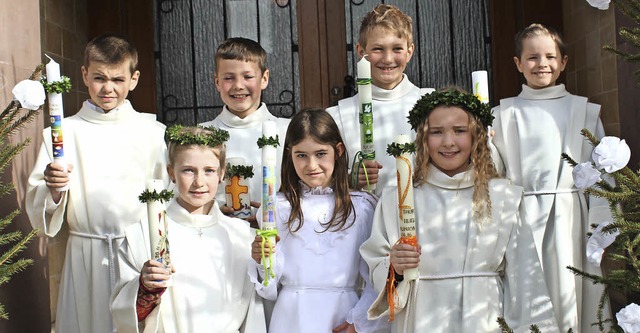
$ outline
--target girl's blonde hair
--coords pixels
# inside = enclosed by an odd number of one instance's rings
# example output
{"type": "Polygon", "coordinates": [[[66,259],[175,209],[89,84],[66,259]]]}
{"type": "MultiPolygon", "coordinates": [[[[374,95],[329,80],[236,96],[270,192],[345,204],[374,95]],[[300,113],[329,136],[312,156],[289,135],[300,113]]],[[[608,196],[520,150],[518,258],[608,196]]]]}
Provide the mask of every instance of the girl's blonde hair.
{"type": "MultiPolygon", "coordinates": [[[[417,148],[415,164],[414,179],[414,186],[418,186],[426,183],[427,179],[430,161],[430,157],[427,143],[428,135],[428,116],[435,109],[439,107],[458,107],[467,113],[469,120],[469,128],[472,138],[472,145],[470,157],[470,161],[473,168],[474,181],[473,208],[472,216],[474,220],[480,223],[485,220],[490,220],[491,216],[491,199],[489,193],[489,180],[500,177],[493,162],[488,143],[487,127],[483,125],[479,118],[472,112],[461,105],[450,105],[440,104],[427,112],[421,123],[417,128],[416,144],[417,148]]],[[[462,90],[458,88],[452,88],[455,89],[462,90]]]]}
{"type": "Polygon", "coordinates": [[[350,195],[348,179],[348,155],[345,148],[343,154],[339,155],[338,145],[345,145],[335,122],[329,113],[322,109],[305,109],[294,115],[287,129],[281,166],[281,185],[280,190],[284,195],[291,205],[291,213],[287,222],[290,232],[296,232],[302,227],[304,219],[301,204],[301,180],[297,173],[293,164],[292,153],[292,147],[307,138],[311,138],[318,143],[333,146],[335,161],[331,184],[335,197],[335,206],[330,220],[322,225],[325,229],[320,232],[343,230],[349,228],[355,220],[355,212],[350,195]],[[349,223],[347,219],[353,213],[353,220],[349,223]]]}

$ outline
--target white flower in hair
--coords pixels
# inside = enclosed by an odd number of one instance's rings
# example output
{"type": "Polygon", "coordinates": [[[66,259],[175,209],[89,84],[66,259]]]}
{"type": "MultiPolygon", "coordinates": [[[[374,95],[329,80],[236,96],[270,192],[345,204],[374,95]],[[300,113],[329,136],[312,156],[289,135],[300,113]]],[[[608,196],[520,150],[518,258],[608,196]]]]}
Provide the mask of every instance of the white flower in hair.
{"type": "Polygon", "coordinates": [[[618,229],[612,232],[603,232],[602,229],[611,223],[607,220],[606,222],[600,223],[595,230],[592,235],[588,240],[586,247],[586,254],[589,262],[594,265],[599,266],[601,262],[604,250],[614,242],[619,233],[618,229]]]}
{"type": "Polygon", "coordinates": [[[631,303],[616,314],[616,318],[619,326],[623,329],[625,333],[636,333],[640,332],[640,306],[634,303],[631,303]]]}
{"type": "Polygon", "coordinates": [[[19,102],[22,107],[27,109],[34,110],[38,109],[42,105],[43,105],[46,97],[44,88],[40,82],[32,80],[27,79],[20,82],[13,88],[12,92],[15,99],[19,102]]]}
{"type": "Polygon", "coordinates": [[[601,10],[605,10],[609,8],[609,6],[610,0],[587,0],[588,3],[593,7],[597,8],[601,10]]]}
{"type": "Polygon", "coordinates": [[[573,179],[575,185],[578,189],[583,190],[593,185],[602,180],[600,177],[602,173],[595,168],[591,162],[583,162],[575,166],[572,172],[573,179]]]}
{"type": "Polygon", "coordinates": [[[595,148],[592,153],[592,158],[595,163],[597,169],[603,169],[608,173],[612,173],[621,169],[624,168],[629,161],[631,152],[629,147],[624,140],[620,140],[618,137],[607,136],[602,138],[599,144],[595,148]]]}

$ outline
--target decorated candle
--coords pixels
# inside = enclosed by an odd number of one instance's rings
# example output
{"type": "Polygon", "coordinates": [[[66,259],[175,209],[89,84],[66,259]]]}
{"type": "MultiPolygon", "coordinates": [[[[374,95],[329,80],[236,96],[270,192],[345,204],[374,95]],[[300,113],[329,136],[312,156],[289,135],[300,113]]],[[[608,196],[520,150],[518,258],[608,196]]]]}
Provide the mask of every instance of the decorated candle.
{"type": "MultiPolygon", "coordinates": [[[[261,222],[261,229],[258,233],[269,243],[271,247],[275,247],[277,231],[276,224],[276,170],[278,138],[276,123],[273,121],[263,121],[263,133],[262,138],[258,140],[258,145],[262,151],[262,200],[261,207],[262,211],[261,222]]],[[[273,267],[273,256],[269,256],[269,261],[263,255],[263,263],[268,276],[274,276],[273,267]]],[[[263,283],[268,284],[268,277],[263,283]]],[[[263,241],[263,252],[266,244],[263,241]]]]}
{"type": "MultiPolygon", "coordinates": [[[[413,170],[411,154],[415,150],[415,146],[407,135],[398,135],[395,140],[394,144],[389,146],[387,151],[392,155],[396,157],[398,202],[400,241],[402,243],[417,246],[416,223],[414,209],[413,184],[412,178],[413,170]]],[[[409,280],[413,280],[419,277],[418,268],[410,269],[404,271],[404,277],[409,280]]]]}
{"type": "MultiPolygon", "coordinates": [[[[356,82],[358,89],[359,113],[361,150],[362,158],[368,160],[375,160],[375,155],[374,138],[373,133],[374,129],[373,122],[372,97],[372,90],[371,67],[370,63],[366,58],[365,54],[357,64],[357,78],[356,82]]],[[[367,190],[372,191],[376,189],[376,184],[372,184],[368,186],[367,190]]]]}
{"type": "Polygon", "coordinates": [[[480,101],[486,104],[489,103],[489,97],[488,76],[487,71],[483,70],[477,71],[472,72],[472,89],[473,95],[477,97],[480,101]]]}
{"type": "MultiPolygon", "coordinates": [[[[149,200],[146,202],[148,215],[148,219],[150,243],[150,251],[152,259],[157,259],[162,258],[162,252],[164,248],[163,243],[163,239],[166,238],[166,230],[164,224],[164,215],[165,207],[161,200],[155,198],[149,200]]],[[[164,188],[162,180],[157,179],[147,180],[146,189],[151,193],[161,193],[164,188]]]]}
{"type": "MultiPolygon", "coordinates": [[[[50,115],[52,147],[54,162],[58,163],[66,170],[67,166],[65,160],[63,140],[63,131],[62,124],[64,116],[63,113],[63,101],[61,93],[49,93],[48,95],[50,115]]],[[[46,66],[46,73],[47,83],[51,83],[61,81],[60,68],[59,64],[49,57],[50,61],[46,66]]],[[[68,186],[56,189],[59,191],[64,191],[68,189],[68,186]]]]}
{"type": "Polygon", "coordinates": [[[253,167],[245,164],[244,158],[238,157],[231,157],[226,160],[227,162],[225,178],[225,189],[226,203],[227,207],[231,207],[233,210],[232,216],[239,218],[245,219],[251,216],[251,203],[249,183],[248,179],[253,178],[253,167]]]}

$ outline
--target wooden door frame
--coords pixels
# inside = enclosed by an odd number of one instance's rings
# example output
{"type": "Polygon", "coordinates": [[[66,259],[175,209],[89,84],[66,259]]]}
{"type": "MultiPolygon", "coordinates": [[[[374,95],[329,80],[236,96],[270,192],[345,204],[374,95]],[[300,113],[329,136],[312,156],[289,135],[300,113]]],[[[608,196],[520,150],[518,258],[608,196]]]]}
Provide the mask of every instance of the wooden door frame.
{"type": "Polygon", "coordinates": [[[337,104],[337,101],[343,97],[344,79],[348,72],[346,52],[346,24],[344,8],[345,8],[344,0],[306,0],[297,2],[298,39],[299,43],[299,63],[301,108],[317,107],[322,108],[337,104]]]}

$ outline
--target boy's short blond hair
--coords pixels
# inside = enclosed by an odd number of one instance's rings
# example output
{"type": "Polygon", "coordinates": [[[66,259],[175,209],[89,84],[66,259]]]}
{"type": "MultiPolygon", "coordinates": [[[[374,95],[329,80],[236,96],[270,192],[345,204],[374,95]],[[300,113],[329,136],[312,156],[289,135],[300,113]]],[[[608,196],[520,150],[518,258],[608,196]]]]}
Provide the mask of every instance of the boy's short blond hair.
{"type": "Polygon", "coordinates": [[[538,36],[548,36],[554,41],[558,48],[562,57],[566,56],[566,50],[567,48],[560,33],[553,28],[537,23],[533,23],[520,31],[516,34],[515,39],[515,47],[516,55],[519,59],[521,57],[523,49],[523,41],[526,39],[538,36]]]}
{"type": "Polygon", "coordinates": [[[86,45],[84,55],[84,67],[88,68],[91,62],[98,62],[113,65],[120,64],[127,60],[130,60],[130,71],[132,75],[137,70],[138,62],[138,55],[137,50],[129,40],[123,36],[112,34],[104,34],[93,39],[86,45]]]}
{"type": "Polygon", "coordinates": [[[396,36],[407,41],[407,46],[413,45],[413,35],[412,18],[404,13],[398,8],[394,6],[385,4],[378,5],[363,18],[360,28],[358,42],[362,48],[366,48],[368,34],[377,28],[382,28],[388,31],[396,34],[396,36]]]}
{"type": "Polygon", "coordinates": [[[215,72],[217,73],[220,60],[236,60],[257,63],[261,70],[261,74],[264,74],[266,70],[266,52],[259,43],[250,39],[239,37],[234,37],[226,40],[218,46],[215,55],[215,72]]]}

